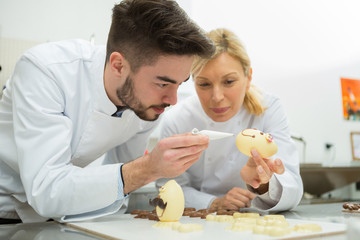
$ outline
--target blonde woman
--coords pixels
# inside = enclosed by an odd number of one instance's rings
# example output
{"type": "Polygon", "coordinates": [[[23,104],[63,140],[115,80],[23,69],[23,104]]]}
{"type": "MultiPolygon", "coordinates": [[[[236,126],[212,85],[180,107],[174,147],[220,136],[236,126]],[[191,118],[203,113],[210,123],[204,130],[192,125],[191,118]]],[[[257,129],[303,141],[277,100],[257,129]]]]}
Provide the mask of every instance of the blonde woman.
{"type": "MultiPolygon", "coordinates": [[[[250,60],[244,47],[235,34],[225,29],[216,29],[207,34],[216,46],[216,51],[210,59],[200,58],[195,58],[192,69],[192,74],[197,95],[188,98],[172,108],[165,115],[161,130],[162,137],[189,132],[194,128],[234,133],[235,135],[247,128],[256,128],[273,136],[278,146],[278,153],[269,159],[262,159],[254,149],[250,158],[239,152],[235,144],[235,138],[229,138],[211,141],[208,148],[202,154],[199,160],[194,164],[183,174],[176,179],[183,187],[187,207],[221,209],[236,209],[253,206],[262,210],[275,211],[288,210],[296,206],[301,199],[303,191],[302,182],[299,172],[299,164],[297,150],[289,134],[288,120],[279,99],[275,96],[261,91],[251,84],[252,76],[252,70],[250,60]]],[[[157,184],[162,185],[162,179],[157,184]]]]}

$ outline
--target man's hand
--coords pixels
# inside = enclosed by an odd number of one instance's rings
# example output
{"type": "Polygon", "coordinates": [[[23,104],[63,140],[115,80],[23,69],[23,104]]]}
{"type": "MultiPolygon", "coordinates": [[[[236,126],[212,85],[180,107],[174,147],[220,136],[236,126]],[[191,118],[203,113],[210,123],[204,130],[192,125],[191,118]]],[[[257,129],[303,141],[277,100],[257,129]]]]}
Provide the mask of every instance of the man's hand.
{"type": "Polygon", "coordinates": [[[260,194],[262,194],[268,191],[268,183],[274,172],[275,173],[280,174],[284,173],[285,169],[280,159],[274,159],[276,160],[270,159],[262,158],[256,149],[251,150],[252,157],[250,157],[247,163],[241,170],[241,174],[242,178],[247,184],[256,189],[261,189],[260,194]]]}
{"type": "Polygon", "coordinates": [[[256,196],[255,194],[245,189],[234,187],[222,197],[220,198],[215,199],[210,207],[210,209],[214,209],[218,210],[222,209],[233,210],[238,210],[239,208],[250,207],[251,205],[251,200],[255,198],[256,196]]]}
{"type": "Polygon", "coordinates": [[[189,133],[187,134],[175,135],[171,137],[160,140],[154,148],[151,153],[133,161],[123,165],[124,193],[128,193],[148,183],[160,178],[164,178],[177,177],[188,169],[191,165],[197,161],[204,150],[208,147],[209,141],[209,137],[205,135],[194,135],[189,133]]]}
{"type": "Polygon", "coordinates": [[[184,172],[194,163],[198,160],[204,150],[208,147],[209,141],[209,137],[204,135],[193,135],[189,133],[188,134],[176,135],[169,138],[162,139],[158,143],[153,150],[149,155],[149,161],[151,164],[151,169],[153,172],[154,178],[165,178],[174,177],[178,176],[184,172]]]}

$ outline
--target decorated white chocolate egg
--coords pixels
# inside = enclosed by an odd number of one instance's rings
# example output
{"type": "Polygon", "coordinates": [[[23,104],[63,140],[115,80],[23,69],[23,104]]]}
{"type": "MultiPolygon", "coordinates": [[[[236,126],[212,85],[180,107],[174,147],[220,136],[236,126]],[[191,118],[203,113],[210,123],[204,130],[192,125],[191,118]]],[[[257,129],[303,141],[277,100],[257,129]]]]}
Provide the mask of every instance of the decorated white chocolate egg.
{"type": "Polygon", "coordinates": [[[162,222],[171,222],[178,221],[181,217],[183,213],[185,205],[184,195],[181,186],[174,180],[169,180],[165,185],[159,188],[159,194],[158,198],[162,200],[162,204],[156,206],[156,211],[157,215],[162,222]]]}
{"type": "Polygon", "coordinates": [[[261,131],[257,129],[245,129],[237,135],[236,140],[236,145],[240,152],[250,157],[251,155],[251,151],[252,149],[256,149],[258,151],[262,158],[267,158],[273,155],[277,152],[277,146],[273,139],[273,137],[268,133],[264,133],[261,131]]]}

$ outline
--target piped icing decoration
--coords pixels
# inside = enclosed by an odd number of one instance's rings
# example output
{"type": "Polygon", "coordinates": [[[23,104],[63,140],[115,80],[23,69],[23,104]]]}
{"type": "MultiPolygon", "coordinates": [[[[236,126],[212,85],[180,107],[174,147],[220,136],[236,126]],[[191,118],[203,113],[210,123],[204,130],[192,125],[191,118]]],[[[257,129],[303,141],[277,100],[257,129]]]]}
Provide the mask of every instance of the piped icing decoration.
{"type": "MultiPolygon", "coordinates": [[[[272,138],[271,134],[267,133],[266,134],[260,131],[260,133],[259,131],[260,135],[265,135],[265,139],[269,142],[272,142],[273,140],[273,136],[272,138]]],[[[240,133],[244,136],[246,136],[254,138],[256,137],[255,134],[245,134],[244,131],[249,129],[246,129],[244,130],[240,133]]],[[[258,129],[254,129],[252,130],[256,130],[258,129]]]]}
{"type": "Polygon", "coordinates": [[[195,128],[190,132],[195,135],[199,134],[199,130],[196,128],[195,128]]]}
{"type": "Polygon", "coordinates": [[[247,129],[244,130],[240,133],[244,136],[246,136],[250,137],[255,138],[255,135],[253,134],[248,135],[250,134],[246,134],[244,133],[247,129]]]}

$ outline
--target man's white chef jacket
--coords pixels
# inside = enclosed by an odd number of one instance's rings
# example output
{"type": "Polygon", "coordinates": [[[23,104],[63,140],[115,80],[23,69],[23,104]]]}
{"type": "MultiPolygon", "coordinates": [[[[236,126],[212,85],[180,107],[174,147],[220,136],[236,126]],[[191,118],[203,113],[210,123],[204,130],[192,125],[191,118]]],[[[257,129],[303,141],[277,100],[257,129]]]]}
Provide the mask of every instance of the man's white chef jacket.
{"type": "Polygon", "coordinates": [[[73,40],[40,45],[26,52],[17,63],[13,74],[7,83],[0,104],[0,218],[14,218],[18,215],[24,222],[43,221],[48,218],[60,218],[64,221],[74,219],[74,217],[90,217],[117,211],[124,201],[123,188],[119,170],[120,164],[140,157],[144,152],[147,139],[156,122],[147,122],[140,119],[130,110],[126,110],[121,117],[111,117],[117,108],[108,98],[104,88],[103,77],[105,61],[105,47],[96,47],[85,41],[79,40],[73,40]],[[105,162],[115,162],[115,164],[92,167],[87,165],[114,147],[118,147],[105,162]]]}
{"type": "MultiPolygon", "coordinates": [[[[267,108],[265,112],[261,116],[250,115],[243,105],[236,115],[226,122],[216,122],[207,116],[203,109],[197,96],[192,96],[187,98],[173,107],[165,113],[161,126],[161,134],[163,138],[175,134],[190,132],[194,128],[201,130],[211,130],[232,133],[236,134],[232,137],[210,141],[209,147],[205,150],[198,161],[194,164],[182,175],[175,180],[182,185],[185,197],[185,205],[188,207],[194,207],[198,209],[208,208],[216,197],[221,197],[234,187],[247,188],[240,175],[240,171],[247,162],[249,157],[239,152],[236,146],[235,139],[238,133],[247,128],[255,128],[272,135],[278,147],[278,152],[270,158],[280,158],[285,166],[285,173],[281,175],[274,174],[269,183],[269,189],[268,193],[257,196],[252,202],[252,206],[256,207],[263,210],[274,211],[288,210],[296,206],[301,199],[303,191],[302,179],[299,173],[299,166],[298,153],[294,142],[291,140],[289,132],[288,121],[283,108],[278,98],[268,94],[264,94],[264,103],[267,108]]],[[[157,185],[161,187],[166,179],[157,180],[157,185]]]]}

